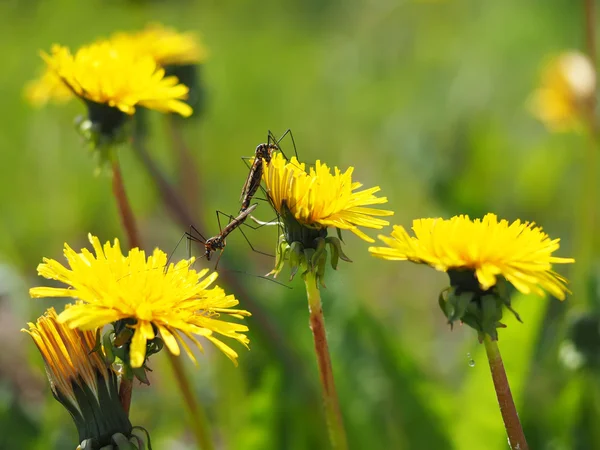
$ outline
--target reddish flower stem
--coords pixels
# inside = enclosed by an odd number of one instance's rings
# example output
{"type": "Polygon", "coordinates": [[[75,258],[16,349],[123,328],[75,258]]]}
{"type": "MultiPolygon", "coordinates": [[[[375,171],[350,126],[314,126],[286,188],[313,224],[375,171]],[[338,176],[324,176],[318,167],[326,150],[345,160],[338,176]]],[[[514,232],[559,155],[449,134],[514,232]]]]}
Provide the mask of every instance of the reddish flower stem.
{"type": "MultiPolygon", "coordinates": [[[[196,172],[196,162],[192,152],[184,138],[182,129],[183,125],[181,119],[172,115],[165,116],[167,125],[167,129],[174,152],[177,156],[177,162],[180,181],[180,186],[181,196],[185,201],[192,216],[197,218],[202,208],[200,178],[196,172]]],[[[196,145],[194,151],[199,153],[198,145],[196,145]]]]}
{"type": "Polygon", "coordinates": [[[122,406],[127,416],[129,416],[130,408],[132,397],[133,385],[132,381],[125,378],[126,377],[121,377],[119,388],[119,398],[122,406]]]}
{"type": "Polygon", "coordinates": [[[199,449],[206,450],[214,450],[214,446],[211,437],[210,429],[206,415],[197,400],[185,371],[184,367],[180,358],[172,354],[170,351],[166,350],[176,380],[192,421],[192,427],[199,449]]]}
{"type": "MultiPolygon", "coordinates": [[[[130,248],[136,247],[141,248],[141,245],[135,219],[125,191],[124,182],[116,155],[112,162],[112,170],[113,174],[112,181],[112,188],[117,204],[122,224],[125,230],[130,248]]],[[[129,415],[130,408],[132,397],[133,385],[132,381],[122,377],[119,388],[119,398],[125,412],[129,415]]]]}
{"type": "Polygon", "coordinates": [[[309,311],[309,322],[313,337],[319,372],[322,389],[323,400],[326,418],[331,443],[333,450],[344,450],[348,448],[347,440],[335,385],[332,366],[329,352],[324,319],[321,302],[320,293],[316,283],[316,279],[313,273],[309,271],[305,277],[305,283],[307,292],[309,311]]]}
{"type": "Polygon", "coordinates": [[[505,426],[509,441],[512,450],[528,450],[528,446],[518,415],[514,402],[505,370],[500,352],[496,341],[492,341],[490,337],[486,335],[484,341],[493,381],[500,409],[505,426]]]}
{"type": "Polygon", "coordinates": [[[112,181],[112,185],[113,193],[116,199],[122,224],[125,230],[128,240],[129,248],[141,247],[141,243],[134,215],[126,194],[124,183],[118,160],[115,156],[112,162],[112,170],[113,174],[112,181]]]}

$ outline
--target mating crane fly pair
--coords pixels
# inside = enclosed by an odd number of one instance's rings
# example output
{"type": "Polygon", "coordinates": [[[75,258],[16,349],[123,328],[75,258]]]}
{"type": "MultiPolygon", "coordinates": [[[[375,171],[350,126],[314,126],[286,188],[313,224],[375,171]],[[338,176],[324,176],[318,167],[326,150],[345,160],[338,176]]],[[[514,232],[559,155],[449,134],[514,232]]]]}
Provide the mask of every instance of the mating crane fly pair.
{"type": "MultiPolygon", "coordinates": [[[[268,136],[268,142],[260,144],[256,147],[254,158],[247,177],[242,189],[240,200],[241,200],[241,207],[237,217],[230,216],[230,222],[223,228],[219,234],[206,240],[198,230],[191,226],[196,235],[186,232],[186,236],[189,241],[198,242],[204,245],[204,257],[210,261],[213,252],[220,251],[219,258],[216,264],[217,266],[226,244],[226,237],[233,231],[244,223],[257,206],[257,204],[250,205],[252,199],[260,187],[263,173],[263,159],[266,164],[270,163],[274,151],[280,151],[279,142],[289,133],[295,149],[293,136],[289,128],[279,139],[275,139],[270,130],[268,136]]],[[[251,248],[256,251],[252,246],[246,236],[244,235],[251,248]]]]}

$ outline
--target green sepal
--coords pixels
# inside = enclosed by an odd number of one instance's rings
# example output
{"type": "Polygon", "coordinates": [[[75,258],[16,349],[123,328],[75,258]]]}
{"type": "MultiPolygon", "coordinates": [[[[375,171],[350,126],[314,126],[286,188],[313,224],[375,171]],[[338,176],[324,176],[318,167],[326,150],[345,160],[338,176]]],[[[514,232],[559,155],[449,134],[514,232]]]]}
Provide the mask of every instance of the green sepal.
{"type": "Polygon", "coordinates": [[[498,340],[498,335],[497,330],[499,322],[502,318],[502,300],[497,295],[491,294],[482,296],[480,299],[481,305],[481,314],[480,321],[481,331],[490,336],[494,340],[498,340]]]}
{"type": "Polygon", "coordinates": [[[448,293],[451,288],[452,287],[448,287],[443,290],[440,293],[438,297],[438,304],[443,313],[446,315],[446,306],[448,293]]]}
{"type": "Polygon", "coordinates": [[[147,377],[147,368],[145,364],[142,365],[142,367],[134,368],[132,368],[130,366],[131,374],[142,383],[146,385],[150,385],[150,383],[147,377]]]}
{"type": "Polygon", "coordinates": [[[340,228],[336,228],[337,235],[339,240],[342,242],[344,242],[343,240],[342,233],[340,228]]]}
{"type": "Polygon", "coordinates": [[[98,328],[95,333],[95,342],[94,347],[90,350],[90,354],[94,352],[102,349],[102,339],[101,332],[100,328],[98,328]]]}
{"type": "Polygon", "coordinates": [[[147,448],[148,450],[152,450],[151,440],[149,432],[144,428],[140,426],[134,426],[132,429],[132,436],[134,436],[140,440],[140,441],[144,442],[144,440],[139,436],[135,433],[135,431],[140,430],[144,433],[146,441],[147,441],[147,448]]]}
{"type": "Polygon", "coordinates": [[[114,336],[113,345],[116,347],[120,347],[124,345],[128,342],[130,341],[134,334],[134,330],[132,328],[128,327],[124,327],[114,336]]]}
{"type": "Polygon", "coordinates": [[[342,241],[340,239],[333,237],[327,237],[325,242],[329,243],[331,248],[335,248],[338,253],[340,259],[341,259],[346,262],[352,262],[352,261],[343,251],[341,245],[342,241]]]}
{"type": "Polygon", "coordinates": [[[312,263],[313,259],[313,256],[315,252],[315,249],[311,248],[304,248],[303,253],[303,259],[304,257],[303,265],[305,270],[303,271],[302,275],[306,277],[306,273],[310,271],[311,273],[314,269],[314,267],[312,263]]]}
{"type": "Polygon", "coordinates": [[[327,262],[327,253],[325,250],[325,253],[318,259],[317,263],[316,272],[316,276],[317,280],[322,287],[326,288],[325,282],[324,282],[326,266],[327,262]]]}
{"type": "Polygon", "coordinates": [[[506,281],[499,277],[496,285],[486,290],[481,289],[474,273],[463,270],[448,271],[452,285],[440,293],[438,300],[440,307],[448,319],[451,328],[453,323],[458,320],[476,330],[480,341],[484,339],[485,335],[489,335],[494,340],[498,339],[498,329],[507,327],[501,322],[503,315],[503,307],[506,306],[520,322],[521,318],[512,307],[506,281]]]}
{"type": "Polygon", "coordinates": [[[276,255],[275,267],[273,269],[268,275],[272,274],[275,278],[280,273],[283,268],[285,263],[286,257],[289,253],[289,245],[285,239],[285,235],[281,234],[279,238],[277,246],[276,255]]]}
{"type": "MultiPolygon", "coordinates": [[[[133,444],[127,437],[120,433],[118,433],[114,435],[113,434],[112,439],[116,447],[117,450],[139,450],[138,447],[133,444]]],[[[106,450],[109,450],[114,447],[110,447],[106,450]]]]}
{"type": "Polygon", "coordinates": [[[340,258],[340,252],[338,251],[338,247],[331,242],[328,242],[330,247],[330,254],[331,252],[330,259],[330,263],[333,270],[337,270],[338,263],[340,258]]]}
{"type": "Polygon", "coordinates": [[[456,288],[452,287],[449,287],[440,293],[438,300],[440,307],[446,316],[451,327],[452,328],[455,321],[459,320],[464,321],[467,310],[475,295],[471,292],[463,292],[458,295],[456,288]]]}
{"type": "Polygon", "coordinates": [[[292,281],[299,269],[302,263],[302,259],[303,253],[302,245],[299,241],[294,241],[289,247],[289,260],[291,271],[289,280],[292,281]]]}
{"type": "Polygon", "coordinates": [[[158,353],[163,349],[164,345],[163,339],[158,336],[155,336],[154,338],[148,341],[147,342],[146,356],[148,357],[154,354],[158,353]]]}
{"type": "Polygon", "coordinates": [[[353,262],[344,253],[341,247],[342,241],[336,237],[327,236],[326,229],[317,229],[313,230],[299,225],[296,230],[298,235],[304,233],[303,240],[295,240],[290,243],[286,241],[286,237],[293,235],[289,231],[281,236],[278,244],[275,265],[274,269],[269,274],[277,276],[283,268],[285,262],[289,260],[290,268],[290,282],[300,270],[304,278],[309,272],[314,273],[318,283],[325,288],[325,275],[328,258],[330,258],[331,267],[336,270],[340,259],[347,262],[353,262]],[[309,239],[310,235],[316,237],[309,239]]]}
{"type": "Polygon", "coordinates": [[[113,342],[114,332],[112,329],[103,335],[102,339],[104,350],[105,358],[108,364],[112,364],[115,362],[116,356],[114,352],[113,342]]]}
{"type": "Polygon", "coordinates": [[[76,450],[93,450],[93,440],[91,439],[86,439],[79,444],[76,450]]]}
{"type": "Polygon", "coordinates": [[[326,246],[326,238],[315,238],[316,247],[311,259],[311,267],[318,267],[320,263],[320,259],[324,254],[325,260],[327,259],[326,246]]]}

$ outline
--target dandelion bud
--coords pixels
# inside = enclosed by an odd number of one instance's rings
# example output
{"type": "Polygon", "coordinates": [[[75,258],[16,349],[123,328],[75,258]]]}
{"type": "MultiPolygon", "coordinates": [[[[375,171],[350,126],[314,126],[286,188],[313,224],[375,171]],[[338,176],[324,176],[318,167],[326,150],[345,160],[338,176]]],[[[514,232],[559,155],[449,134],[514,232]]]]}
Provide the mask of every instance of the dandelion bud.
{"type": "Polygon", "coordinates": [[[55,309],[51,308],[34,323],[29,323],[26,332],[31,336],[42,355],[53,395],[70,413],[78,430],[79,442],[89,442],[88,448],[98,449],[113,442],[113,435],[119,433],[130,438],[132,430],[132,426],[119,400],[117,381],[117,376],[104,359],[94,332],[72,329],[59,322],[55,309]]]}

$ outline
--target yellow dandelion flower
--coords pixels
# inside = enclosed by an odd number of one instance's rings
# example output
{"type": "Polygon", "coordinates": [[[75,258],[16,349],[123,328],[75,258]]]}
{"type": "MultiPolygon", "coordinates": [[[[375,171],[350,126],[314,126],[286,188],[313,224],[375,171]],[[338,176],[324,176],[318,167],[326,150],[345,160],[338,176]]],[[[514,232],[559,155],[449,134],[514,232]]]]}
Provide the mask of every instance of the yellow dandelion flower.
{"type": "Polygon", "coordinates": [[[590,111],[591,103],[596,87],[596,76],[594,68],[587,56],[579,52],[571,51],[562,54],[550,61],[544,69],[540,86],[533,94],[529,102],[532,113],[538,118],[550,129],[554,131],[567,131],[578,128],[582,120],[590,111]]]}
{"type": "Polygon", "coordinates": [[[496,285],[497,277],[503,277],[523,293],[528,294],[532,292],[542,296],[544,289],[561,300],[565,298],[566,286],[566,279],[552,271],[552,264],[574,263],[574,259],[551,256],[559,247],[559,239],[552,239],[532,222],[498,220],[497,215],[489,213],[482,219],[471,220],[468,216],[462,215],[446,220],[439,218],[418,219],[413,221],[414,236],[410,236],[402,226],[395,226],[391,236],[378,236],[388,247],[372,247],[368,250],[376,257],[391,260],[405,260],[425,264],[444,272],[465,270],[474,272],[481,288],[485,291],[496,285]]]}
{"type": "Polygon", "coordinates": [[[58,103],[65,103],[73,98],[73,92],[68,88],[57,74],[52,70],[46,68],[41,77],[28,83],[25,88],[25,98],[35,107],[41,107],[45,105],[50,101],[58,103]]]}
{"type": "Polygon", "coordinates": [[[84,330],[96,330],[108,324],[123,320],[130,320],[128,327],[133,330],[130,351],[130,363],[133,368],[141,367],[145,360],[147,342],[159,334],[168,349],[175,355],[180,355],[180,344],[194,362],[194,356],[183,338],[187,337],[202,350],[202,346],[195,335],[202,336],[211,341],[237,365],[237,353],[218,338],[216,334],[235,339],[248,347],[249,341],[244,332],[248,330],[246,326],[221,320],[222,314],[238,318],[251,315],[248,311],[232,308],[240,302],[232,295],[226,295],[223,289],[217,286],[209,288],[218,276],[216,272],[209,274],[208,268],[198,272],[190,268],[193,260],[183,260],[167,267],[167,254],[157,249],[146,259],[145,252],[136,248],[132,249],[126,257],[122,254],[118,240],[101,245],[97,237],[88,235],[96,255],[84,248],[78,254],[66,244],[64,252],[70,268],[65,267],[55,260],[44,258],[44,262],[38,266],[38,275],[67,284],[68,288],[35,287],[30,290],[31,297],[70,297],[78,299],[77,303],[59,314],[59,322],[84,330]]]}
{"type": "Polygon", "coordinates": [[[304,163],[299,163],[295,157],[288,163],[281,153],[276,152],[268,164],[263,161],[263,177],[269,197],[275,209],[279,214],[284,215],[284,206],[288,209],[301,226],[320,229],[334,227],[343,230],[349,230],[367,242],[375,242],[358,227],[380,229],[389,224],[387,221],[373,216],[393,216],[393,211],[372,208],[368,206],[386,203],[387,197],[377,197],[373,194],[381,190],[378,186],[363,190],[357,191],[363,184],[352,181],[353,167],[349,167],[343,174],[336,166],[333,174],[328,166],[319,161],[307,171],[304,163]]]}
{"type": "Polygon", "coordinates": [[[202,45],[198,36],[193,32],[181,33],[157,23],[151,23],[143,30],[136,33],[118,33],[111,37],[111,41],[132,46],[134,50],[140,54],[147,54],[153,57],[157,64],[162,66],[173,65],[186,65],[203,63],[206,59],[208,54],[207,49],[202,45]]]}
{"type": "Polygon", "coordinates": [[[176,112],[185,117],[192,115],[192,110],[183,100],[188,96],[188,87],[179,83],[176,77],[165,77],[164,69],[159,67],[150,55],[136,55],[128,45],[117,45],[109,41],[100,41],[93,44],[81,47],[73,56],[67,47],[54,45],[50,55],[41,53],[49,68],[54,71],[73,92],[85,101],[114,108],[128,115],[134,114],[137,105],[163,112],[176,112]]]}
{"type": "Polygon", "coordinates": [[[94,439],[100,442],[104,440],[109,444],[111,436],[117,433],[129,435],[132,427],[119,400],[116,375],[109,367],[101,354],[101,350],[94,350],[96,346],[96,334],[92,331],[83,331],[66,326],[59,320],[54,308],[50,308],[34,323],[28,323],[28,329],[22,330],[32,337],[44,360],[47,374],[54,397],[65,406],[73,418],[79,433],[79,440],[94,439]]]}

